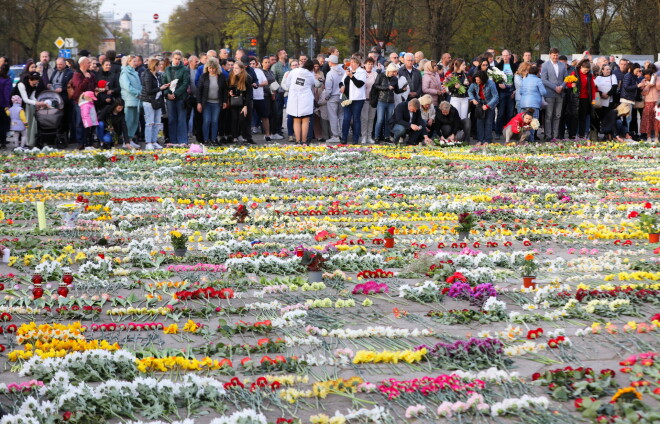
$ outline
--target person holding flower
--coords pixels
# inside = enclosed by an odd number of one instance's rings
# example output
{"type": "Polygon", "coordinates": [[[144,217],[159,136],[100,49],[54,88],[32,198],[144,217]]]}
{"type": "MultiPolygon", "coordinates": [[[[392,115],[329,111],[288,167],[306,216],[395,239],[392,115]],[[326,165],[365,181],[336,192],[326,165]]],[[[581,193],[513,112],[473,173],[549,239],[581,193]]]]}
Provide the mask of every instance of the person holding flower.
{"type": "Polygon", "coordinates": [[[491,143],[493,141],[492,137],[494,110],[499,101],[499,97],[497,87],[485,71],[479,71],[475,73],[474,81],[470,86],[468,93],[469,100],[475,107],[478,145],[491,143]]]}
{"type": "Polygon", "coordinates": [[[559,51],[557,48],[551,48],[549,52],[550,59],[541,70],[541,79],[546,89],[545,101],[547,102],[545,117],[545,140],[558,139],[564,100],[564,88],[566,84],[564,81],[568,74],[566,64],[560,60],[559,51]]]}
{"type": "MultiPolygon", "coordinates": [[[[544,96],[547,94],[545,87],[538,75],[539,71],[535,64],[529,68],[528,74],[522,81],[520,97],[520,108],[522,109],[533,110],[533,117],[538,119],[544,96]]],[[[530,132],[530,141],[535,141],[536,132],[534,128],[530,132]]]]}
{"type": "Polygon", "coordinates": [[[470,83],[466,73],[466,64],[464,59],[458,58],[452,62],[453,71],[445,80],[444,84],[450,95],[450,103],[459,113],[460,119],[463,120],[468,117],[468,109],[469,105],[468,94],[470,83]]]}
{"type": "Polygon", "coordinates": [[[593,104],[597,90],[595,83],[595,79],[591,71],[591,65],[589,59],[583,59],[578,64],[575,71],[571,75],[576,78],[573,89],[575,97],[573,101],[573,112],[577,111],[577,119],[569,120],[569,138],[583,138],[587,139],[589,135],[591,119],[591,113],[593,109],[593,104]]]}
{"type": "Polygon", "coordinates": [[[512,138],[518,139],[522,142],[526,141],[530,134],[532,129],[531,125],[534,118],[535,109],[529,109],[516,115],[510,120],[503,130],[503,131],[507,145],[512,138]]]}

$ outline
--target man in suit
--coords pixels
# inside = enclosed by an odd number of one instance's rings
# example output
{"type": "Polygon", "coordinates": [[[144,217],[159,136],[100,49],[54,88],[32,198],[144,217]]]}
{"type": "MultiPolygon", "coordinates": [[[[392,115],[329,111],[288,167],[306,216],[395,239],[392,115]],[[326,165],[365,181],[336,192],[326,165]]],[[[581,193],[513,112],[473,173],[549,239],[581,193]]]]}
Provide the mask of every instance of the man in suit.
{"type": "Polygon", "coordinates": [[[559,60],[559,50],[556,48],[551,48],[549,53],[550,59],[542,68],[541,73],[541,78],[542,82],[546,88],[547,93],[545,99],[547,103],[545,119],[545,139],[548,140],[559,138],[560,133],[559,128],[563,102],[563,90],[565,86],[564,79],[569,75],[565,64],[559,60]]]}
{"type": "Polygon", "coordinates": [[[406,53],[404,57],[404,65],[399,69],[398,74],[399,76],[403,76],[406,78],[410,92],[409,93],[408,100],[419,98],[421,94],[422,88],[422,77],[421,73],[418,69],[414,68],[415,59],[413,53],[406,53]]]}
{"type": "Polygon", "coordinates": [[[399,103],[395,108],[391,123],[392,129],[394,136],[394,144],[398,144],[401,137],[409,136],[408,145],[417,145],[421,136],[426,141],[430,141],[426,129],[425,123],[421,115],[420,104],[419,99],[412,99],[411,101],[399,103]]]}

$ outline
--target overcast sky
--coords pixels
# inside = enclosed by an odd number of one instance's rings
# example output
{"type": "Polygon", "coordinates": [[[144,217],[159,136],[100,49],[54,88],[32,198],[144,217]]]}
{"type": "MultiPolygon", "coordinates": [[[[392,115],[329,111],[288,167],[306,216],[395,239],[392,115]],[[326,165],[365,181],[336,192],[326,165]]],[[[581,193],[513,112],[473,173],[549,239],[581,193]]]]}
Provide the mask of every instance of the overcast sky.
{"type": "Polygon", "coordinates": [[[132,13],[133,23],[133,38],[141,38],[142,30],[143,26],[146,26],[146,30],[151,32],[151,38],[156,36],[156,26],[153,22],[153,15],[157,13],[161,22],[166,22],[172,12],[177,5],[184,4],[186,0],[153,0],[149,1],[129,0],[104,0],[101,8],[101,12],[114,11],[116,19],[122,18],[125,13],[132,13]]]}

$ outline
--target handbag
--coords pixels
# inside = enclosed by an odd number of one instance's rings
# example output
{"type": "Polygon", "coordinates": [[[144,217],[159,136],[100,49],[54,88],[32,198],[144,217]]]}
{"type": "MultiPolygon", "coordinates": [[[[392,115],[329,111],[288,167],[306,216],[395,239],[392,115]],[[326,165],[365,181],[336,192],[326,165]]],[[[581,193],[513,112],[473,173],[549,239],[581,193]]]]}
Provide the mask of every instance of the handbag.
{"type": "Polygon", "coordinates": [[[165,104],[164,95],[161,94],[163,93],[158,93],[150,103],[151,103],[152,107],[154,110],[158,110],[163,108],[165,104]]]}
{"type": "Polygon", "coordinates": [[[375,87],[372,86],[371,90],[369,94],[369,99],[368,99],[370,107],[375,108],[378,106],[379,96],[379,90],[375,87]]]}
{"type": "Polygon", "coordinates": [[[233,107],[243,107],[244,105],[244,100],[242,96],[234,96],[230,97],[230,106],[233,107]]]}

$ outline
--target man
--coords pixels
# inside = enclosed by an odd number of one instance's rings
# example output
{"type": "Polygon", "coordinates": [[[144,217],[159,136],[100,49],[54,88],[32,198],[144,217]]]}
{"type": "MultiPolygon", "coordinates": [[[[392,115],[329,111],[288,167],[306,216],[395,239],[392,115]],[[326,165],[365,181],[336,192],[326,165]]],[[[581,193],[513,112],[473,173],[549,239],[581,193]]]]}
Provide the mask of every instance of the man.
{"type": "Polygon", "coordinates": [[[43,82],[44,86],[48,86],[50,82],[50,78],[55,69],[50,67],[50,54],[46,51],[42,51],[40,54],[40,62],[42,63],[43,67],[42,75],[41,80],[43,82]]]}
{"type": "MultiPolygon", "coordinates": [[[[340,53],[338,48],[337,48],[333,46],[328,48],[328,56],[333,55],[337,57],[338,58],[340,57],[340,53]]],[[[327,62],[320,68],[326,78],[327,78],[327,74],[330,70],[330,66],[327,62]]]]}
{"type": "Polygon", "coordinates": [[[50,83],[47,88],[60,94],[64,100],[64,119],[61,126],[58,130],[58,133],[68,135],[72,119],[72,114],[73,112],[71,100],[68,99],[67,92],[67,86],[73,75],[73,71],[66,66],[65,58],[59,57],[56,60],[55,70],[50,78],[50,83]]]}
{"type": "Polygon", "coordinates": [[[568,59],[567,56],[563,55],[560,55],[559,57],[559,61],[563,63],[566,67],[569,74],[575,70],[573,66],[568,63],[568,59]]]}
{"type": "Polygon", "coordinates": [[[560,54],[558,48],[551,48],[549,52],[550,60],[541,69],[541,79],[547,93],[545,99],[547,104],[545,115],[545,139],[550,140],[559,138],[559,128],[563,107],[563,92],[565,85],[564,80],[568,75],[566,65],[559,60],[560,54]]]}
{"type": "Polygon", "coordinates": [[[532,53],[528,51],[525,51],[523,54],[523,60],[521,61],[532,64],[532,53]]]}
{"type": "Polygon", "coordinates": [[[408,100],[414,99],[420,97],[421,92],[422,88],[422,77],[421,72],[413,67],[414,61],[414,55],[411,53],[406,53],[404,57],[404,66],[399,69],[398,75],[405,77],[408,83],[409,90],[408,100]]]}
{"type": "Polygon", "coordinates": [[[514,116],[514,96],[515,88],[513,83],[513,79],[518,67],[517,64],[513,63],[511,53],[509,50],[505,49],[502,52],[502,60],[495,66],[506,74],[506,80],[502,83],[498,84],[499,103],[497,109],[497,121],[495,131],[498,136],[502,136],[503,127],[514,116]]]}
{"type": "Polygon", "coordinates": [[[290,69],[288,62],[288,56],[286,50],[280,49],[277,53],[278,61],[273,65],[271,69],[279,86],[276,95],[276,99],[274,104],[275,108],[275,119],[272,125],[273,134],[284,135],[282,130],[283,124],[284,96],[284,91],[281,86],[283,77],[290,69]]]}
{"type": "Polygon", "coordinates": [[[390,62],[398,67],[402,66],[401,65],[398,53],[394,52],[391,52],[389,56],[390,62]]]}
{"type": "Polygon", "coordinates": [[[328,118],[330,125],[330,130],[331,138],[327,141],[330,143],[339,142],[342,133],[341,130],[340,115],[342,115],[340,84],[343,80],[345,75],[343,68],[339,64],[339,58],[335,55],[329,55],[327,62],[330,68],[325,81],[325,88],[322,94],[327,102],[328,114],[328,118]]]}
{"type": "Polygon", "coordinates": [[[106,55],[104,54],[100,54],[98,57],[98,61],[101,65],[105,62],[106,58],[106,55]]]}
{"type": "Polygon", "coordinates": [[[399,143],[401,138],[409,137],[407,145],[417,145],[421,136],[427,143],[431,141],[426,133],[425,124],[420,112],[420,103],[418,99],[411,99],[411,101],[399,103],[395,108],[391,122],[395,145],[399,143]]]}
{"type": "Polygon", "coordinates": [[[494,53],[494,49],[490,48],[482,55],[483,58],[488,59],[489,63],[489,67],[491,67],[491,68],[496,66],[496,63],[494,53]]]}
{"type": "Polygon", "coordinates": [[[189,98],[187,102],[187,111],[188,133],[193,134],[198,142],[204,142],[202,125],[203,119],[203,115],[193,106],[197,104],[196,94],[197,92],[197,75],[199,68],[203,69],[203,65],[199,66],[199,60],[197,56],[191,55],[188,59],[188,68],[190,76],[190,89],[189,98]]]}
{"type": "Polygon", "coordinates": [[[219,60],[228,59],[230,53],[228,49],[222,48],[224,49],[220,49],[219,55],[218,58],[219,60]]]}
{"type": "Polygon", "coordinates": [[[450,65],[451,65],[452,57],[450,53],[443,53],[440,60],[442,67],[443,74],[447,72],[448,69],[451,73],[453,70],[450,65]]]}
{"type": "Polygon", "coordinates": [[[146,66],[144,65],[144,61],[142,56],[140,55],[136,55],[136,57],[138,61],[138,65],[136,69],[136,70],[141,77],[142,71],[143,73],[146,69],[146,66]]]}
{"type": "Polygon", "coordinates": [[[277,63],[278,59],[276,55],[271,54],[269,57],[270,63],[270,65],[271,69],[274,64],[277,63]]]}
{"type": "Polygon", "coordinates": [[[617,68],[618,70],[618,65],[616,64],[616,60],[615,56],[611,55],[609,57],[609,65],[612,72],[614,72],[617,68]]]}
{"type": "Polygon", "coordinates": [[[371,49],[368,56],[372,58],[375,62],[375,69],[380,72],[384,69],[384,64],[387,60],[379,54],[381,53],[379,48],[374,46],[371,49]]]}
{"type": "MultiPolygon", "coordinates": [[[[463,124],[460,118],[458,110],[447,101],[443,101],[439,106],[439,113],[436,113],[434,125],[435,131],[440,137],[442,139],[450,141],[457,139],[458,133],[463,129],[464,123],[469,124],[471,120],[465,119],[463,124]]],[[[470,131],[468,126],[464,131],[464,138],[468,136],[470,131]]]]}
{"type": "Polygon", "coordinates": [[[209,57],[217,57],[217,54],[215,50],[209,50],[205,53],[207,54],[201,54],[203,55],[202,66],[198,66],[196,69],[195,80],[195,85],[198,83],[200,78],[203,73],[204,69],[204,66],[209,57]]]}
{"type": "Polygon", "coordinates": [[[183,58],[181,51],[177,50],[172,53],[172,64],[166,68],[163,74],[163,84],[168,84],[177,79],[177,83],[173,92],[169,86],[164,92],[167,100],[168,119],[170,143],[175,144],[187,144],[188,140],[187,133],[185,106],[185,101],[188,94],[187,92],[190,84],[190,75],[189,70],[184,67],[182,62],[183,58]]]}
{"type": "Polygon", "coordinates": [[[414,62],[415,62],[414,66],[417,70],[419,68],[419,64],[424,58],[424,53],[421,51],[417,51],[414,55],[414,62]]]}
{"type": "Polygon", "coordinates": [[[307,55],[303,54],[302,53],[299,57],[299,63],[300,67],[302,67],[308,59],[307,55]]]}
{"type": "Polygon", "coordinates": [[[317,58],[316,58],[321,68],[325,63],[326,59],[326,55],[322,53],[321,53],[317,55],[317,58]]]}
{"type": "Polygon", "coordinates": [[[112,70],[115,74],[116,75],[120,75],[121,71],[121,64],[117,59],[117,54],[115,50],[110,50],[106,51],[106,59],[110,61],[112,66],[112,70]]]}
{"type": "Polygon", "coordinates": [[[73,75],[71,81],[73,92],[70,98],[73,106],[72,112],[71,133],[70,140],[79,143],[81,147],[85,145],[84,132],[80,108],[78,104],[78,100],[83,92],[88,91],[93,91],[97,88],[96,83],[96,79],[94,75],[90,70],[91,60],[87,57],[83,56],[78,60],[79,68],[73,75]]]}

